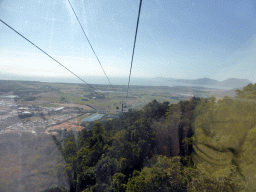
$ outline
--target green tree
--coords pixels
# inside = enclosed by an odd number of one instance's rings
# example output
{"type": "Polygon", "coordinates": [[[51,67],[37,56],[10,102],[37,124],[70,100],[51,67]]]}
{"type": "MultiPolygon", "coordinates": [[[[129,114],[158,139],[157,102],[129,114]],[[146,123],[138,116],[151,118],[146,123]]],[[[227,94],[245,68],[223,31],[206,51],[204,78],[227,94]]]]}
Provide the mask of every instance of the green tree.
{"type": "Polygon", "coordinates": [[[120,173],[115,173],[112,177],[111,181],[111,185],[107,188],[107,191],[116,192],[125,192],[127,187],[125,183],[126,183],[125,180],[126,175],[125,177],[125,175],[119,172],[120,173]]]}
{"type": "Polygon", "coordinates": [[[236,90],[237,98],[244,99],[252,100],[256,100],[256,82],[254,85],[250,83],[241,90],[236,90]]]}
{"type": "Polygon", "coordinates": [[[165,102],[162,104],[158,102],[155,100],[153,100],[143,107],[143,112],[145,113],[143,113],[146,118],[151,118],[158,119],[164,116],[168,109],[170,104],[169,102],[165,102]]]}
{"type": "Polygon", "coordinates": [[[76,140],[74,135],[73,132],[66,132],[64,136],[65,138],[62,146],[61,142],[59,142],[56,137],[57,136],[52,136],[53,140],[57,146],[64,158],[66,163],[64,165],[66,174],[67,174],[69,182],[70,188],[70,192],[74,192],[76,191],[77,169],[77,158],[76,153],[77,155],[77,149],[76,140]]]}

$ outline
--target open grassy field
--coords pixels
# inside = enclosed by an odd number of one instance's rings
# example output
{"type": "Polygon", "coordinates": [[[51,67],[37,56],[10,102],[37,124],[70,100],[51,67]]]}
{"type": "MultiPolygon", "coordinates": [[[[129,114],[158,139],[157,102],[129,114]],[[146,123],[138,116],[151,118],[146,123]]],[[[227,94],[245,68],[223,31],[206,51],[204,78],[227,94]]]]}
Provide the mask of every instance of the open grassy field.
{"type": "Polygon", "coordinates": [[[235,90],[230,90],[210,89],[195,87],[179,87],[157,86],[130,86],[128,97],[126,100],[127,87],[120,85],[114,85],[115,92],[112,91],[109,85],[98,85],[100,84],[93,85],[97,91],[91,90],[91,88],[86,85],[82,84],[54,83],[19,81],[2,81],[1,82],[3,86],[0,86],[0,91],[2,94],[13,90],[13,94],[19,96],[17,99],[19,104],[36,105],[47,107],[77,107],[86,111],[99,110],[115,111],[117,107],[121,110],[122,103],[126,103],[127,109],[140,108],[147,103],[155,99],[160,102],[167,101],[171,103],[176,103],[180,100],[185,100],[190,98],[193,96],[200,97],[204,97],[214,96],[218,98],[221,98],[226,95],[230,96],[234,95],[235,90]]]}

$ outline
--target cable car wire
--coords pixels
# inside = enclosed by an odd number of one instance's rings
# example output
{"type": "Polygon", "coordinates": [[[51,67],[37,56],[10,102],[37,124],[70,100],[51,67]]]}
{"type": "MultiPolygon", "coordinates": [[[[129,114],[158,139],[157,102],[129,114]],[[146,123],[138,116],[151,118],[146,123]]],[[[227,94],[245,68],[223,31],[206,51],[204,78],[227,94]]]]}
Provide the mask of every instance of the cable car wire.
{"type": "Polygon", "coordinates": [[[75,15],[78,22],[84,34],[84,35],[86,38],[94,54],[98,61],[98,62],[100,65],[105,75],[108,80],[108,81],[112,88],[114,92],[115,92],[115,91],[105,71],[97,55],[92,46],[92,45],[89,40],[86,34],[80,21],[78,18],[78,17],[71,3],[70,4],[70,0],[67,1],[69,2],[71,9],[72,7],[72,10],[74,14],[75,15]]]}
{"type": "Polygon", "coordinates": [[[107,97],[103,94],[98,92],[93,86],[89,84],[77,75],[62,64],[50,55],[43,50],[28,39],[17,31],[2,20],[0,18],[0,21],[8,27],[19,35],[26,40],[31,44],[34,46],[46,55],[56,62],[71,73],[79,79],[86,84],[91,88],[95,90],[95,92],[104,96],[105,97],[107,97]]]}
{"type": "Polygon", "coordinates": [[[131,64],[129,78],[127,90],[126,101],[127,103],[128,93],[129,87],[131,74],[133,62],[134,55],[136,42],[138,29],[140,16],[141,8],[142,4],[142,0],[140,0],[139,10],[138,14],[137,23],[135,35],[133,50],[132,55],[131,64]]]}

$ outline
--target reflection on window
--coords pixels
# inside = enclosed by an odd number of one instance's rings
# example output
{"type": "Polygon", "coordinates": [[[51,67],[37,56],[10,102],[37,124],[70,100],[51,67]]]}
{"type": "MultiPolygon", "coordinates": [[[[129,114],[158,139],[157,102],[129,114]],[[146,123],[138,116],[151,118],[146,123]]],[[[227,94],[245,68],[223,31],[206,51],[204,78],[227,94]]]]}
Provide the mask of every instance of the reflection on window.
{"type": "Polygon", "coordinates": [[[0,1],[0,134],[0,191],[84,192],[89,191],[231,191],[256,191],[256,96],[255,11],[256,5],[254,1],[195,0],[165,1],[143,1],[111,0],[99,1],[79,0],[53,0],[9,1],[0,1]]]}

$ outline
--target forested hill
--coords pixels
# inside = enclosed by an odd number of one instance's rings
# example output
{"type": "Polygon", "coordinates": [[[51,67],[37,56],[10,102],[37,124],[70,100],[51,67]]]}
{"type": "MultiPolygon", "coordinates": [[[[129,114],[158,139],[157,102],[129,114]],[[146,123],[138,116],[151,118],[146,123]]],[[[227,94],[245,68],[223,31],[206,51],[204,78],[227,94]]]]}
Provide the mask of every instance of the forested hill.
{"type": "MultiPolygon", "coordinates": [[[[239,169],[233,169],[229,174],[218,177],[209,174],[197,168],[193,163],[191,156],[193,150],[192,146],[196,138],[194,134],[194,120],[196,116],[208,117],[214,113],[205,113],[206,106],[210,109],[216,104],[224,109],[228,106],[234,106],[247,100],[249,105],[244,104],[243,109],[253,109],[254,104],[250,101],[255,101],[256,97],[256,85],[250,84],[242,90],[237,91],[237,98],[233,101],[228,97],[216,102],[214,98],[204,99],[194,98],[174,104],[170,104],[167,102],[160,103],[155,100],[147,104],[142,110],[125,113],[118,119],[108,121],[104,123],[97,122],[84,129],[76,136],[71,132],[65,132],[62,141],[53,135],[54,142],[67,162],[63,165],[69,180],[70,187],[69,191],[73,192],[88,191],[111,191],[115,192],[124,191],[206,191],[231,191],[234,189],[240,189],[245,186],[242,180],[237,181],[237,175],[239,175],[239,169]]],[[[243,111],[243,118],[251,119],[252,112],[249,112],[249,116],[243,111]]],[[[197,117],[197,127],[203,125],[197,117]]],[[[205,134],[210,135],[212,131],[205,129],[205,134]]],[[[217,114],[216,118],[222,118],[217,114]]],[[[229,114],[233,110],[229,109],[229,114]]]]}
{"type": "Polygon", "coordinates": [[[59,141],[57,137],[53,136],[53,139],[66,160],[65,169],[70,180],[70,191],[140,191],[140,185],[145,185],[145,189],[141,191],[147,191],[152,188],[151,192],[163,188],[159,191],[166,191],[166,189],[186,190],[186,183],[183,183],[183,177],[177,177],[175,182],[171,181],[171,177],[176,177],[177,171],[183,164],[189,165],[189,163],[177,158],[169,158],[175,155],[183,155],[188,158],[191,149],[188,144],[182,146],[175,149],[172,146],[176,140],[183,140],[188,135],[192,136],[191,126],[189,122],[178,122],[173,126],[173,130],[168,126],[176,115],[180,114],[178,121],[181,119],[191,121],[192,117],[192,112],[199,99],[194,98],[190,101],[185,101],[175,105],[171,105],[167,102],[160,103],[155,100],[149,103],[141,111],[132,111],[125,113],[118,119],[106,122],[102,124],[98,122],[93,124],[91,128],[82,130],[76,138],[72,132],[66,132],[63,141],[59,141]],[[177,135],[171,136],[172,132],[177,135]],[[168,123],[164,123],[168,118],[168,123]],[[158,181],[158,177],[163,179],[158,181]],[[142,180],[146,177],[145,181],[142,180]]]}
{"type": "MultiPolygon", "coordinates": [[[[76,136],[71,132],[64,132],[64,139],[60,140],[54,135],[53,140],[64,157],[67,162],[63,165],[69,180],[70,187],[69,191],[73,192],[88,191],[111,191],[115,192],[124,191],[203,191],[239,191],[245,187],[255,187],[252,182],[245,183],[246,180],[238,180],[238,175],[241,175],[240,168],[230,170],[230,174],[224,175],[219,171],[222,175],[217,177],[199,169],[194,164],[191,157],[193,153],[193,143],[197,140],[199,135],[194,135],[194,119],[198,116],[195,126],[201,127],[205,129],[203,133],[210,139],[211,130],[203,127],[204,122],[203,119],[210,117],[219,119],[223,117],[232,118],[238,120],[242,118],[250,120],[253,112],[256,115],[255,107],[256,93],[256,85],[249,84],[242,90],[236,90],[237,96],[233,101],[228,96],[217,102],[214,98],[203,99],[195,98],[175,104],[170,104],[167,102],[160,103],[155,100],[147,104],[142,110],[123,113],[119,119],[111,120],[104,123],[97,122],[84,129],[76,136]],[[242,116],[236,117],[233,115],[239,115],[239,109],[233,109],[231,108],[242,104],[243,111],[242,116]],[[227,114],[221,114],[217,113],[218,110],[227,114]],[[229,106],[229,108],[225,113],[225,108],[229,106]],[[216,106],[220,109],[215,110],[216,106]]],[[[250,143],[245,142],[245,154],[252,155],[247,149],[254,150],[250,143]]],[[[246,164],[244,168],[249,170],[252,169],[251,164],[246,164]]],[[[252,119],[249,124],[256,124],[255,120],[252,119]]],[[[255,136],[255,134],[250,134],[250,137],[255,136]]]]}
{"type": "MultiPolygon", "coordinates": [[[[219,86],[233,88],[238,88],[243,87],[252,82],[247,79],[241,79],[231,78],[226,80],[220,81],[218,81],[213,79],[207,78],[200,78],[202,79],[188,80],[183,79],[175,80],[174,80],[175,82],[184,83],[199,85],[219,86]]],[[[172,80],[171,80],[169,81],[174,81],[172,80]]]]}
{"type": "Polygon", "coordinates": [[[159,77],[154,79],[158,80],[167,81],[171,83],[179,83],[196,85],[207,86],[216,86],[221,87],[236,88],[240,88],[245,86],[252,82],[247,79],[242,79],[232,78],[226,79],[228,80],[219,81],[212,79],[208,78],[192,79],[181,79],[167,78],[163,78],[159,77]]]}

